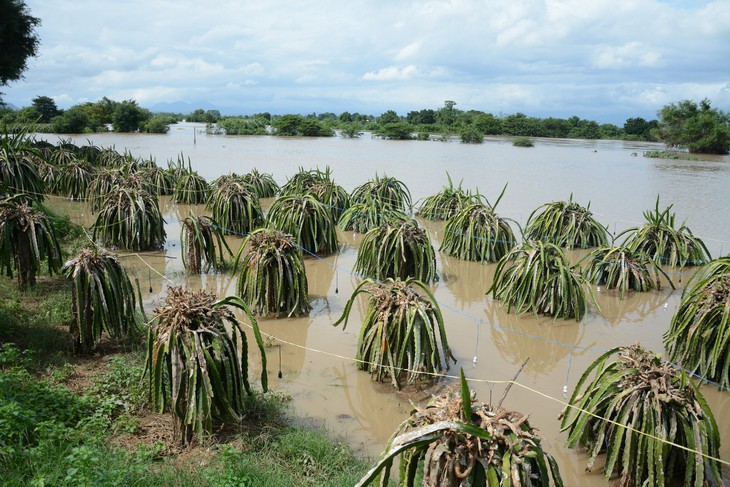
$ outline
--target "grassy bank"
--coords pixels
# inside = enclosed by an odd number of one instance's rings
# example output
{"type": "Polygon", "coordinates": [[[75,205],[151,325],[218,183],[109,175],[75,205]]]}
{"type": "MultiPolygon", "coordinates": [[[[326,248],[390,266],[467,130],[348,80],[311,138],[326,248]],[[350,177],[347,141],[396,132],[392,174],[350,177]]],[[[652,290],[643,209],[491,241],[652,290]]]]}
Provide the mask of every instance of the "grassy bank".
{"type": "Polygon", "coordinates": [[[101,343],[98,353],[90,357],[71,356],[68,328],[71,317],[70,285],[62,278],[42,276],[34,290],[21,294],[17,292],[15,282],[5,277],[0,278],[0,485],[159,485],[272,486],[319,485],[346,486],[355,484],[368,467],[347,446],[331,439],[325,432],[294,426],[287,418],[286,398],[271,394],[249,396],[251,414],[239,424],[219,429],[207,444],[181,450],[172,447],[172,423],[168,415],[152,411],[147,403],[146,383],[141,379],[144,368],[143,354],[135,344],[101,343]]]}

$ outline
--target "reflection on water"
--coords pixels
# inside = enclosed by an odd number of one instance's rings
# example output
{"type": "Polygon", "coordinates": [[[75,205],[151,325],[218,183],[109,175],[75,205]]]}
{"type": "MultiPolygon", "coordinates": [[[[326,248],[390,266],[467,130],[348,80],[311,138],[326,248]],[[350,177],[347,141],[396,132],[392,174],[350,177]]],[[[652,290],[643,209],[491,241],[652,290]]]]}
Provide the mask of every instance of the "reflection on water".
{"type": "Polygon", "coordinates": [[[494,265],[484,264],[477,262],[465,261],[440,253],[441,271],[441,281],[449,290],[459,304],[469,302],[484,301],[486,292],[492,284],[494,273],[494,265]]]}
{"type": "MultiPolygon", "coordinates": [[[[93,135],[95,145],[117,147],[145,157],[152,154],[160,165],[182,152],[208,181],[228,172],[246,173],[253,168],[272,173],[280,185],[300,167],[331,167],[337,182],[348,190],[383,172],[406,182],[416,200],[437,192],[445,183],[444,169],[456,180],[464,179],[464,189],[478,189],[493,202],[506,182],[510,183],[499,208],[500,214],[524,224],[530,212],[547,201],[565,200],[571,192],[577,201],[591,201],[591,210],[601,223],[618,232],[643,221],[642,211],[654,207],[657,194],[678,213],[678,222],[686,220],[693,232],[704,238],[713,255],[730,250],[730,230],[725,213],[730,205],[730,158],[723,156],[713,162],[679,163],[631,156],[632,152],[661,149],[657,144],[611,141],[538,140],[532,150],[514,149],[506,139],[490,138],[481,146],[410,141],[399,142],[370,139],[290,139],[270,137],[229,137],[200,135],[193,146],[191,125],[180,125],[167,136],[104,134],[93,135]]],[[[458,362],[449,372],[456,375],[462,366],[480,400],[499,399],[505,386],[483,381],[511,379],[524,358],[531,358],[517,381],[529,388],[512,387],[504,406],[531,414],[531,424],[539,428],[548,448],[558,460],[566,485],[606,485],[597,468],[592,475],[584,473],[586,456],[566,449],[557,419],[565,385],[571,392],[585,368],[604,350],[637,342],[656,352],[663,352],[662,340],[692,268],[682,270],[682,281],[675,292],[628,293],[622,301],[615,292],[602,290],[597,295],[600,311],[594,309],[580,322],[509,314],[484,293],[491,283],[494,266],[462,261],[437,253],[441,280],[431,288],[442,307],[449,344],[458,362]]],[[[374,384],[367,372],[358,371],[353,359],[366,298],[358,299],[346,329],[332,327],[361,278],[352,273],[361,235],[339,232],[340,252],[324,259],[311,257],[304,259],[313,309],[309,316],[291,319],[259,319],[262,331],[271,337],[267,367],[271,389],[291,396],[295,413],[310,416],[376,456],[396,426],[409,414],[409,399],[421,401],[430,390],[396,393],[389,384],[374,384]]],[[[139,280],[146,309],[150,311],[161,302],[169,283],[210,290],[221,296],[235,292],[236,277],[228,273],[208,273],[201,276],[187,276],[180,259],[179,222],[191,210],[196,214],[207,213],[203,205],[175,205],[166,197],[161,198],[168,239],[163,251],[123,255],[124,266],[139,280]]],[[[730,404],[730,394],[711,387],[702,387],[718,421],[722,438],[721,457],[730,458],[730,404]]],[[[54,198],[52,207],[88,228],[95,219],[85,204],[54,198]]],[[[438,249],[444,222],[422,222],[438,249]]],[[[251,377],[257,376],[257,348],[251,345],[251,377]]],[[[230,236],[225,239],[236,253],[241,238],[230,236]]],[[[572,263],[577,261],[586,251],[567,252],[572,263]]],[[[436,387],[448,387],[456,381],[444,380],[436,387]]],[[[266,209],[273,199],[261,201],[266,209]]],[[[86,135],[74,142],[86,143],[86,135]]]]}

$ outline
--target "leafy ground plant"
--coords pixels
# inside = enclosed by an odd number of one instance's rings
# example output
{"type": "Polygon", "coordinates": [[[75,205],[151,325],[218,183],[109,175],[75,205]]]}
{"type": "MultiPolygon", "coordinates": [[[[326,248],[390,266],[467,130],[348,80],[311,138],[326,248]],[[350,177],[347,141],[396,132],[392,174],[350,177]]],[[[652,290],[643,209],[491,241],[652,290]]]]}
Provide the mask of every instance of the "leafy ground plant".
{"type": "Polygon", "coordinates": [[[93,167],[87,163],[82,161],[75,160],[60,167],[57,175],[54,181],[54,186],[53,190],[57,194],[73,200],[83,200],[86,196],[87,189],[95,176],[95,171],[93,167]]]}
{"type": "Polygon", "coordinates": [[[116,339],[127,336],[137,328],[135,313],[135,291],[126,272],[115,256],[104,251],[84,250],[64,264],[63,272],[72,283],[72,299],[73,319],[70,326],[70,330],[78,350],[87,353],[94,350],[104,332],[116,339]]]}
{"type": "Polygon", "coordinates": [[[445,220],[458,213],[466,207],[474,203],[477,198],[468,192],[463,190],[460,183],[456,188],[450,176],[447,171],[448,185],[443,187],[437,194],[428,197],[423,200],[417,213],[417,216],[429,220],[445,220]]]}
{"type": "Polygon", "coordinates": [[[379,280],[390,278],[398,278],[404,280],[410,277],[426,282],[432,282],[438,280],[436,269],[436,259],[434,250],[426,230],[420,227],[415,220],[410,219],[387,221],[381,226],[374,228],[364,235],[359,247],[354,268],[357,273],[379,280]]]}
{"type": "Polygon", "coordinates": [[[427,486],[477,486],[498,487],[506,485],[523,486],[563,486],[557,464],[551,455],[544,450],[539,436],[529,423],[528,416],[475,401],[461,370],[461,394],[449,393],[434,397],[424,406],[416,406],[408,419],[399,426],[377,464],[356,485],[363,487],[378,481],[381,486],[388,485],[389,474],[395,459],[400,458],[399,485],[404,487],[427,486]]]}
{"type": "Polygon", "coordinates": [[[674,290],[674,285],[668,274],[662,270],[658,263],[645,254],[637,253],[625,247],[602,247],[593,250],[582,259],[579,265],[587,282],[600,286],[604,286],[608,289],[617,289],[623,299],[627,291],[631,290],[639,292],[644,292],[656,289],[661,289],[661,276],[665,277],[670,285],[674,290]]]}
{"type": "Polygon", "coordinates": [[[413,384],[419,380],[432,380],[433,374],[449,369],[449,359],[455,360],[448,345],[442,314],[435,298],[425,283],[415,279],[399,280],[388,279],[382,283],[366,279],[355,289],[340,318],[334,325],[342,324],[346,327],[353,303],[359,294],[367,294],[369,298],[358,341],[357,357],[359,370],[368,370],[373,378],[379,382],[388,376],[395,388],[400,389],[402,382],[413,384]]]}
{"type": "Polygon", "coordinates": [[[308,285],[301,248],[295,244],[292,236],[272,229],[260,228],[245,237],[238,252],[234,265],[234,274],[241,265],[237,283],[237,294],[249,305],[253,312],[260,315],[289,316],[306,315],[311,309],[307,296],[308,285]]]}
{"type": "Polygon", "coordinates": [[[725,256],[707,264],[699,270],[689,282],[683,292],[679,306],[671,321],[669,329],[664,336],[664,343],[670,359],[696,374],[717,382],[723,387],[730,387],[730,256],[725,256]]]}
{"type": "Polygon", "coordinates": [[[696,386],[678,369],[638,346],[612,348],[589,366],[580,379],[562,417],[561,429],[568,431],[567,447],[586,446],[590,458],[586,469],[590,471],[599,454],[606,453],[604,474],[607,479],[619,478],[621,486],[672,485],[696,486],[711,485],[722,485],[720,466],[715,459],[719,454],[720,436],[712,412],[696,386]]]}
{"type": "Polygon", "coordinates": [[[301,196],[283,196],[276,200],[272,205],[267,216],[271,226],[284,233],[292,235],[297,243],[309,252],[319,255],[326,255],[334,253],[338,250],[336,227],[330,210],[311,195],[303,195],[301,196]]]}
{"type": "Polygon", "coordinates": [[[493,284],[487,293],[492,293],[494,298],[506,304],[508,312],[544,314],[557,318],[575,318],[578,322],[587,311],[588,295],[584,286],[584,278],[572,269],[563,251],[557,245],[538,241],[517,246],[499,260],[495,272],[493,284]]]}
{"type": "Polygon", "coordinates": [[[148,337],[146,373],[148,377],[151,398],[161,413],[169,403],[173,418],[176,439],[180,445],[190,444],[195,436],[199,442],[204,442],[212,432],[213,420],[240,419],[245,410],[245,393],[251,393],[248,377],[248,344],[245,332],[229,307],[232,306],[244,311],[253,330],[261,355],[262,364],[261,381],[263,391],[267,391],[266,355],[257,323],[247,306],[240,298],[230,297],[219,300],[212,294],[201,290],[196,292],[177,287],[170,287],[164,304],[156,309],[148,337]]]}
{"type": "Polygon", "coordinates": [[[529,216],[525,230],[525,238],[531,240],[540,240],[571,249],[576,248],[608,247],[608,230],[594,219],[588,207],[583,207],[572,201],[572,193],[569,200],[549,203],[542,206],[533,211],[529,216]]]}
{"type": "Polygon", "coordinates": [[[98,238],[105,245],[124,249],[143,250],[161,248],[165,241],[166,233],[164,227],[165,222],[160,211],[157,196],[138,190],[117,187],[106,198],[92,228],[94,239],[98,238]]]}
{"type": "Polygon", "coordinates": [[[218,270],[225,267],[225,261],[224,248],[229,256],[233,254],[225,240],[222,227],[218,225],[216,221],[207,216],[195,216],[191,211],[189,216],[184,219],[181,226],[181,250],[183,265],[189,273],[196,274],[213,269],[218,270]]]}
{"type": "Polygon", "coordinates": [[[704,243],[699,237],[695,237],[687,226],[683,224],[677,229],[675,225],[675,214],[671,212],[672,204],[660,212],[659,205],[659,197],[657,197],[656,204],[654,211],[645,211],[644,216],[646,223],[640,227],[628,228],[616,237],[626,236],[622,245],[638,253],[644,253],[662,265],[677,266],[682,267],[688,265],[703,265],[711,259],[710,254],[704,243]]]}
{"type": "Polygon", "coordinates": [[[46,261],[48,270],[51,274],[61,268],[62,262],[61,252],[51,219],[48,214],[33,207],[22,197],[11,197],[0,202],[0,270],[12,277],[14,269],[17,274],[18,287],[21,291],[35,285],[37,273],[41,270],[43,260],[46,261]]]}

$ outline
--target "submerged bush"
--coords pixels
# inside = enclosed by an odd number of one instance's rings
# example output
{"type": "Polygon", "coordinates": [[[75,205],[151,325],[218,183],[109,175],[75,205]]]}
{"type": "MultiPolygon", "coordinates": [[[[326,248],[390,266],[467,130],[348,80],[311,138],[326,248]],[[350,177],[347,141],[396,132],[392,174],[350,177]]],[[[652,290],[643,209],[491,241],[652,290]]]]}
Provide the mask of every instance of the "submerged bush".
{"type": "Polygon", "coordinates": [[[425,283],[412,278],[403,281],[390,279],[380,282],[369,279],[365,280],[355,289],[340,318],[334,325],[347,324],[353,303],[359,294],[367,294],[369,298],[358,341],[357,365],[360,370],[368,370],[373,379],[380,382],[388,376],[395,388],[400,389],[403,379],[408,385],[420,380],[432,380],[434,373],[449,369],[449,359],[455,360],[448,345],[442,314],[435,298],[425,283]]]}
{"type": "Polygon", "coordinates": [[[220,270],[225,266],[224,248],[230,256],[231,251],[224,238],[223,228],[208,216],[195,216],[191,211],[189,216],[182,221],[180,239],[183,265],[190,274],[197,274],[211,269],[220,270]]]}
{"type": "Polygon", "coordinates": [[[389,208],[404,211],[409,211],[412,205],[410,192],[403,182],[393,177],[384,176],[380,177],[376,175],[375,179],[367,182],[355,188],[351,195],[351,204],[371,202],[369,201],[375,201],[378,207],[382,209],[389,208]]]}
{"type": "Polygon", "coordinates": [[[382,225],[371,230],[364,235],[359,247],[354,268],[355,271],[369,277],[379,280],[390,278],[406,279],[410,277],[429,283],[438,280],[436,269],[436,257],[427,231],[419,226],[415,220],[410,219],[404,220],[396,219],[392,221],[387,221],[382,225]]]}
{"type": "Polygon", "coordinates": [[[399,485],[405,487],[428,486],[477,486],[500,487],[504,485],[551,486],[562,487],[563,483],[556,461],[543,448],[541,439],[529,424],[528,416],[476,401],[472,398],[462,370],[461,375],[461,394],[449,393],[432,397],[425,406],[415,406],[409,418],[401,424],[391,438],[380,460],[359,482],[357,486],[367,486],[378,480],[382,486],[388,482],[390,470],[396,457],[400,460],[399,485]]]}
{"type": "Polygon", "coordinates": [[[535,240],[540,240],[571,249],[576,248],[608,247],[608,230],[594,219],[588,205],[587,209],[572,201],[572,193],[568,201],[559,201],[546,204],[538,208],[531,213],[526,224],[525,233],[526,239],[535,240]]]}
{"type": "Polygon", "coordinates": [[[454,187],[451,178],[447,172],[448,186],[444,186],[440,192],[424,199],[416,215],[428,220],[445,220],[460,212],[467,206],[478,201],[478,197],[473,196],[467,191],[462,190],[460,182],[459,187],[454,187]]]}
{"type": "Polygon", "coordinates": [[[160,248],[165,243],[166,233],[164,227],[165,222],[160,211],[157,196],[143,191],[117,187],[106,198],[92,228],[94,238],[100,240],[104,245],[133,250],[144,250],[160,248]]]}
{"type": "Polygon", "coordinates": [[[334,253],[338,250],[336,227],[330,210],[311,195],[301,196],[284,196],[278,199],[272,204],[267,217],[273,227],[285,233],[292,235],[297,243],[309,252],[319,255],[326,255],[334,253]]]}
{"type": "Polygon", "coordinates": [[[692,372],[719,383],[721,387],[730,388],[730,256],[725,256],[709,263],[700,269],[688,283],[684,291],[677,311],[672,318],[670,326],[664,336],[664,343],[670,359],[692,372]]]}
{"type": "Polygon", "coordinates": [[[212,217],[223,229],[227,233],[243,235],[262,225],[264,219],[262,210],[257,196],[248,185],[238,180],[230,179],[215,186],[211,192],[206,205],[212,212],[212,217]]]}
{"type": "Polygon", "coordinates": [[[717,462],[699,454],[717,458],[719,454],[720,436],[712,412],[696,386],[679,370],[638,346],[611,349],[593,362],[580,378],[562,418],[561,428],[568,431],[567,447],[585,446],[590,457],[586,470],[590,471],[597,457],[602,453],[606,455],[604,474],[607,479],[619,478],[621,485],[638,487],[648,485],[682,485],[687,486],[722,485],[720,466],[717,462]],[[678,448],[671,443],[687,448],[678,448]]]}
{"type": "Polygon", "coordinates": [[[272,229],[260,228],[245,237],[238,252],[234,266],[234,274],[241,265],[237,283],[237,294],[249,305],[253,312],[260,315],[289,316],[306,315],[311,309],[308,299],[308,285],[301,248],[295,244],[292,236],[272,229]]]}
{"type": "Polygon", "coordinates": [[[660,276],[664,276],[668,281],[671,287],[675,288],[670,278],[655,261],[645,254],[637,253],[625,247],[602,247],[593,250],[582,259],[580,264],[585,263],[582,269],[582,273],[588,282],[595,285],[604,286],[608,289],[618,289],[622,299],[629,290],[644,292],[655,289],[661,289],[661,281],[660,276]]]}
{"type": "Polygon", "coordinates": [[[509,252],[515,245],[516,238],[507,220],[499,217],[493,209],[481,203],[474,203],[464,208],[458,213],[449,218],[444,229],[444,236],[439,250],[464,260],[484,262],[496,262],[509,252]]]}
{"type": "Polygon", "coordinates": [[[587,311],[588,299],[583,277],[572,269],[563,251],[554,244],[536,241],[515,247],[498,262],[495,272],[493,284],[487,293],[492,293],[494,298],[506,304],[508,312],[544,314],[557,318],[575,318],[578,322],[587,311]]]}
{"type": "Polygon", "coordinates": [[[702,265],[709,261],[711,257],[704,243],[699,237],[695,237],[687,226],[683,224],[676,230],[675,225],[675,214],[671,212],[672,204],[662,211],[659,210],[659,198],[657,197],[655,211],[644,211],[646,223],[640,227],[629,228],[621,233],[616,238],[627,235],[622,245],[638,253],[646,254],[659,263],[671,266],[702,265]]]}

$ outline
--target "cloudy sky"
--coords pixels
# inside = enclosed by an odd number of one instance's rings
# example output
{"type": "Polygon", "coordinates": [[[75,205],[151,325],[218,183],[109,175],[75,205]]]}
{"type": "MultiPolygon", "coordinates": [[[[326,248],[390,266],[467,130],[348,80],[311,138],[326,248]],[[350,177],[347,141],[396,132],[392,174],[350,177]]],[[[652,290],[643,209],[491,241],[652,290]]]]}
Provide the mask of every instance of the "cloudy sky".
{"type": "Polygon", "coordinates": [[[225,114],[355,112],[378,115],[391,108],[403,116],[411,110],[442,107],[446,99],[456,101],[456,108],[506,114],[520,112],[533,116],[579,117],[620,124],[628,117],[656,118],[656,111],[668,102],[709,97],[717,108],[730,111],[730,0],[703,1],[617,0],[286,0],[193,1],[175,0],[25,0],[31,14],[41,19],[39,56],[30,61],[24,79],[3,88],[6,102],[27,107],[36,95],[51,96],[61,108],[107,96],[115,100],[135,99],[143,107],[159,109],[170,103],[186,102],[191,107],[218,108],[225,114]]]}

